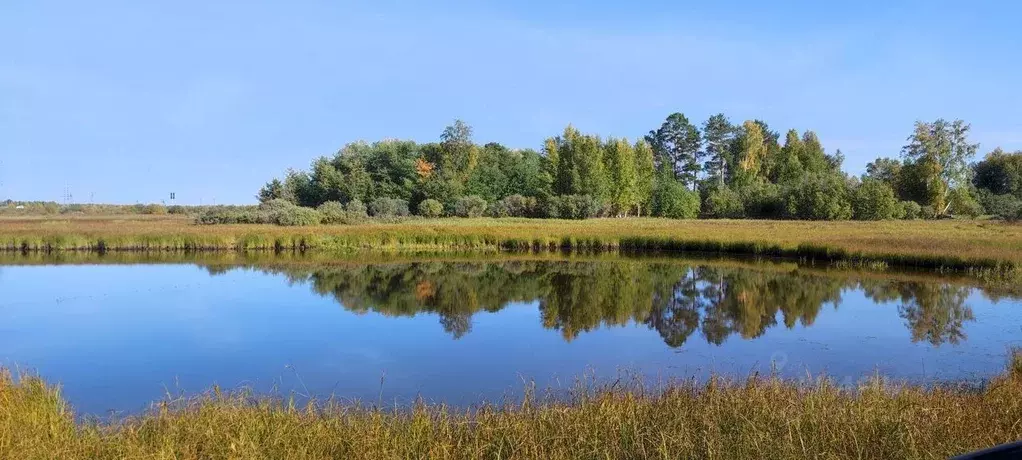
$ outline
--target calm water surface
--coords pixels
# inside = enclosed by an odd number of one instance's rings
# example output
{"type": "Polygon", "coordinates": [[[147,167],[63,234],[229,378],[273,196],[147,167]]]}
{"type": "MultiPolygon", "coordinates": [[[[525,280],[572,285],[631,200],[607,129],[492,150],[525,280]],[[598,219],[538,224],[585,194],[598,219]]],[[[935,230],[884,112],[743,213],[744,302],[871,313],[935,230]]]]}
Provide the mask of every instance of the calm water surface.
{"type": "Polygon", "coordinates": [[[742,376],[773,367],[786,376],[825,375],[847,383],[878,373],[910,380],[981,380],[1002,372],[1009,347],[1022,345],[1022,302],[1012,296],[919,275],[867,275],[804,269],[791,264],[604,257],[530,260],[461,260],[321,261],[265,259],[259,264],[237,265],[229,262],[21,265],[0,265],[0,364],[28,368],[62,384],[69,400],[83,413],[135,412],[168,395],[192,394],[216,384],[402,404],[417,397],[463,405],[512,395],[530,380],[543,387],[567,387],[583,373],[607,380],[626,372],[656,378],[705,376],[712,372],[742,376]]]}

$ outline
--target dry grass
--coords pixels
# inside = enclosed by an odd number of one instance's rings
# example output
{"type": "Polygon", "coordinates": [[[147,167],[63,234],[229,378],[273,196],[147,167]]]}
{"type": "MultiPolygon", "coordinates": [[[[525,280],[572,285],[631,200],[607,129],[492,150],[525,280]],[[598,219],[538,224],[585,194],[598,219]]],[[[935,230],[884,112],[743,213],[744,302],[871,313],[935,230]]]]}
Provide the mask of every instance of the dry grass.
{"type": "Polygon", "coordinates": [[[840,222],[725,220],[604,219],[581,221],[513,219],[473,219],[411,220],[400,223],[367,223],[359,225],[294,228],[254,225],[197,226],[186,218],[81,217],[57,219],[0,219],[0,248],[11,250],[65,250],[69,249],[144,250],[188,249],[270,249],[313,248],[333,250],[386,249],[421,251],[573,248],[578,249],[624,248],[641,250],[668,249],[797,256],[868,263],[883,262],[906,266],[916,265],[957,269],[972,267],[986,268],[1022,265],[1022,225],[988,221],[949,220],[935,221],[840,222]]]}
{"type": "Polygon", "coordinates": [[[90,459],[141,458],[161,459],[238,458],[251,459],[322,458],[422,459],[475,458],[513,459],[624,458],[871,458],[884,459],[942,458],[1022,439],[1022,361],[1017,354],[1006,373],[981,389],[951,386],[892,386],[876,380],[855,389],[842,389],[822,380],[807,384],[755,377],[743,382],[676,383],[652,392],[634,384],[614,389],[576,391],[569,400],[528,397],[525,403],[480,406],[469,410],[423,404],[408,409],[388,410],[354,404],[327,403],[298,406],[287,400],[252,397],[241,393],[224,395],[215,390],[192,401],[160,404],[147,414],[119,421],[78,423],[57,389],[34,377],[13,378],[9,373],[0,373],[0,458],[90,459]]]}

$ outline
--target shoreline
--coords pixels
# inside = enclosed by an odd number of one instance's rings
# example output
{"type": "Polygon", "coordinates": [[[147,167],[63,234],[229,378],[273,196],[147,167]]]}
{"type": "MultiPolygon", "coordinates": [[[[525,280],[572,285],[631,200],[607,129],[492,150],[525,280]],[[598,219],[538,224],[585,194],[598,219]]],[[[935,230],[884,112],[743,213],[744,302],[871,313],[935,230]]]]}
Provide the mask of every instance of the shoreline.
{"type": "Polygon", "coordinates": [[[0,371],[0,450],[34,458],[120,458],[146,456],[185,458],[576,458],[580,457],[621,458],[803,458],[807,457],[912,458],[944,458],[1018,440],[1022,435],[1022,353],[1011,351],[1005,372],[981,386],[897,384],[877,377],[852,389],[822,378],[809,382],[754,375],[746,379],[711,378],[703,382],[677,381],[651,390],[639,381],[593,387],[580,383],[565,401],[527,386],[524,400],[477,404],[467,409],[422,401],[400,408],[333,399],[300,403],[294,398],[259,396],[243,390],[223,391],[217,386],[197,396],[154,403],[146,413],[118,418],[80,417],[63,398],[60,389],[35,376],[0,371]]]}

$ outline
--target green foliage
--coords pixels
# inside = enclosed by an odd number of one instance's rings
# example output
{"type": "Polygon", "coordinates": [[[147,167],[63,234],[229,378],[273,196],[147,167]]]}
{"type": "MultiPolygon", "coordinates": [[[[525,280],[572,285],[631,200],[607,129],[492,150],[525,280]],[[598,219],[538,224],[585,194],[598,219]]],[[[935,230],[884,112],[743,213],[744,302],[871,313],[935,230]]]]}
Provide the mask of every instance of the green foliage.
{"type": "Polygon", "coordinates": [[[979,189],[979,199],[987,214],[989,214],[1005,220],[1016,220],[1022,217],[1022,200],[1011,194],[994,194],[985,189],[979,189]]]}
{"type": "Polygon", "coordinates": [[[903,148],[903,154],[906,160],[919,166],[926,189],[926,203],[934,207],[936,215],[944,215],[952,204],[949,195],[955,190],[969,185],[972,171],[968,168],[968,162],[975,154],[979,144],[970,144],[967,137],[971,126],[959,119],[949,123],[941,118],[931,123],[917,122],[913,133],[908,139],[910,143],[903,148]]]}
{"type": "MultiPolygon", "coordinates": [[[[976,198],[989,189],[995,196],[1022,190],[1022,153],[1006,154],[999,149],[975,166],[977,193],[967,189],[971,170],[965,164],[976,148],[966,140],[969,127],[961,121],[920,123],[904,150],[905,162],[881,157],[868,165],[863,179],[869,186],[846,184],[840,169],[843,157],[839,150],[828,155],[814,132],[789,130],[781,147],[778,133],[761,120],[750,120],[735,128],[723,114],[713,115],[702,126],[702,132],[681,113],[673,113],[645,139],[631,145],[626,140],[581,133],[569,124],[560,136],[546,140],[542,152],[510,149],[496,143],[475,145],[470,127],[459,119],[445,129],[438,142],[426,144],[395,140],[349,143],[332,157],[322,157],[313,161],[308,171],[287,171],[283,179],[273,179],[259,190],[260,202],[281,201],[312,208],[328,202],[378,204],[380,217],[408,215],[397,202],[421,212],[439,202],[447,214],[574,218],[598,216],[665,215],[688,216],[695,205],[673,185],[659,182],[657,168],[679,179],[683,186],[697,185],[702,195],[702,212],[706,217],[829,219],[884,219],[918,215],[897,202],[910,201],[930,204],[934,210],[930,217],[948,212],[972,216],[982,211],[976,198]],[[893,200],[885,188],[872,183],[881,183],[893,191],[893,200]]],[[[328,222],[362,218],[364,213],[345,210],[346,218],[340,218],[335,205],[322,215],[328,222]]],[[[89,209],[56,206],[57,211],[79,213],[89,209]]],[[[235,219],[229,210],[223,219],[262,221],[256,216],[235,219]]],[[[145,212],[142,206],[130,212],[145,212]]]]}
{"type": "Polygon", "coordinates": [[[678,219],[693,219],[699,216],[700,202],[698,193],[690,190],[672,176],[666,172],[661,174],[654,190],[652,211],[654,216],[678,219]]]}
{"type": "Polygon", "coordinates": [[[863,176],[863,180],[872,179],[886,184],[895,190],[900,182],[903,164],[900,161],[888,158],[879,158],[874,161],[867,164],[866,168],[866,172],[863,176]]]}
{"type": "Polygon", "coordinates": [[[520,195],[511,195],[494,203],[488,210],[488,214],[494,217],[536,217],[539,209],[538,200],[533,197],[527,197],[520,195]]]}
{"type": "Polygon", "coordinates": [[[625,140],[612,139],[607,140],[606,147],[607,170],[609,171],[611,187],[610,192],[610,204],[618,215],[627,215],[633,207],[638,206],[637,179],[635,149],[625,140]]]}
{"type": "Polygon", "coordinates": [[[748,218],[774,219],[784,217],[785,207],[782,196],[782,188],[778,185],[760,181],[748,185],[735,190],[739,197],[744,210],[741,215],[748,218]]]}
{"type": "Polygon", "coordinates": [[[735,128],[723,113],[711,116],[703,125],[703,138],[705,142],[705,156],[708,160],[702,165],[707,174],[713,177],[718,186],[724,185],[730,172],[729,168],[734,162],[730,147],[734,139],[736,132],[735,128]]]}
{"type": "Polygon", "coordinates": [[[753,121],[744,121],[739,139],[740,149],[736,155],[737,167],[733,175],[733,183],[739,186],[752,184],[760,180],[763,169],[763,163],[767,153],[767,148],[761,125],[753,121]]]}
{"type": "Polygon", "coordinates": [[[348,202],[345,206],[345,210],[348,217],[354,219],[362,219],[368,217],[368,211],[366,206],[361,200],[356,198],[348,202]]]}
{"type": "Polygon", "coordinates": [[[327,224],[339,224],[348,222],[348,218],[347,213],[344,207],[340,202],[334,201],[329,201],[320,205],[317,209],[322,218],[322,223],[327,224]]]}
{"type": "Polygon", "coordinates": [[[790,218],[810,220],[846,220],[852,217],[852,205],[847,184],[843,177],[835,174],[817,173],[808,175],[787,189],[784,198],[786,212],[790,218]]]}
{"type": "Polygon", "coordinates": [[[172,215],[184,215],[189,213],[189,209],[187,207],[179,205],[173,205],[168,207],[168,213],[172,215]]]}
{"type": "Polygon", "coordinates": [[[284,226],[310,226],[322,224],[323,219],[322,215],[315,209],[304,207],[295,206],[287,209],[280,209],[270,212],[270,218],[271,222],[277,225],[284,226]]]}
{"type": "Polygon", "coordinates": [[[724,186],[722,187],[714,187],[709,190],[705,202],[704,211],[709,217],[720,218],[727,218],[732,219],[745,217],[745,207],[740,195],[729,187],[724,186]]]}
{"type": "Polygon", "coordinates": [[[641,140],[635,143],[634,150],[636,183],[635,181],[636,211],[637,215],[642,216],[644,210],[647,215],[651,207],[652,195],[656,180],[656,175],[654,157],[654,153],[649,144],[641,140]]]}
{"type": "Polygon", "coordinates": [[[454,214],[459,217],[479,217],[483,215],[487,208],[487,204],[485,200],[478,196],[473,195],[459,198],[455,205],[454,214]]]}
{"type": "Polygon", "coordinates": [[[970,186],[966,185],[955,189],[950,192],[948,196],[949,206],[949,211],[954,215],[963,215],[972,218],[982,215],[984,211],[983,207],[978,201],[973,191],[970,186]]]}
{"type": "Polygon", "coordinates": [[[902,201],[898,203],[901,209],[899,212],[902,218],[910,220],[928,218],[923,213],[922,206],[913,201],[902,201]]]}
{"type": "Polygon", "coordinates": [[[418,210],[418,215],[424,217],[433,218],[440,217],[443,213],[444,207],[442,203],[434,199],[427,199],[420,202],[417,208],[418,210]]]}
{"type": "Polygon", "coordinates": [[[410,214],[407,201],[394,198],[384,198],[380,197],[372,201],[369,206],[369,213],[374,217],[404,217],[410,214]]]}
{"type": "Polygon", "coordinates": [[[661,171],[670,174],[684,185],[694,185],[702,166],[700,162],[704,155],[701,150],[702,142],[700,131],[681,113],[670,114],[659,128],[648,133],[645,139],[652,148],[661,171]]]}
{"type": "Polygon", "coordinates": [[[854,218],[858,220],[881,220],[894,219],[904,215],[905,211],[899,203],[890,185],[877,179],[867,178],[854,192],[852,201],[854,218]]]}
{"type": "Polygon", "coordinates": [[[549,198],[545,206],[546,209],[545,214],[550,218],[573,219],[584,219],[598,216],[601,210],[601,206],[597,200],[591,196],[585,195],[561,195],[549,198]]]}
{"type": "Polygon", "coordinates": [[[992,195],[1012,195],[1022,201],[1022,151],[1017,151],[1013,153],[1007,153],[998,148],[988,154],[985,159],[974,166],[975,174],[974,183],[977,188],[989,190],[992,195]]]}
{"type": "Polygon", "coordinates": [[[936,217],[936,211],[934,207],[930,205],[922,205],[920,211],[919,215],[921,219],[931,219],[936,217]]]}

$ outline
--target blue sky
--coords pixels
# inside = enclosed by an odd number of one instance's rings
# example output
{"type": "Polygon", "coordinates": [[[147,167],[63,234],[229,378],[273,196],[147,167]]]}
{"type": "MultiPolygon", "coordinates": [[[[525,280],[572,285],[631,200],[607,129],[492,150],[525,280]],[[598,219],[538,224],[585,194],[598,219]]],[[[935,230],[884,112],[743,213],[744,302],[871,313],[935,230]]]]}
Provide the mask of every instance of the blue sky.
{"type": "Polygon", "coordinates": [[[700,121],[720,111],[735,121],[760,117],[778,131],[815,129],[828,150],[843,149],[847,170],[859,174],[876,155],[897,156],[916,119],[961,118],[971,123],[982,154],[995,147],[1022,149],[1022,35],[1016,24],[1022,8],[1017,2],[777,2],[575,1],[571,2],[405,1],[220,1],[178,0],[173,2],[4,0],[0,9],[0,198],[60,200],[66,185],[78,201],[129,203],[159,201],[176,191],[179,203],[250,203],[260,184],[289,167],[306,167],[315,156],[331,154],[347,142],[390,137],[432,141],[456,117],[474,126],[477,141],[536,148],[570,122],[586,132],[635,138],[656,127],[672,111],[700,121]]]}

